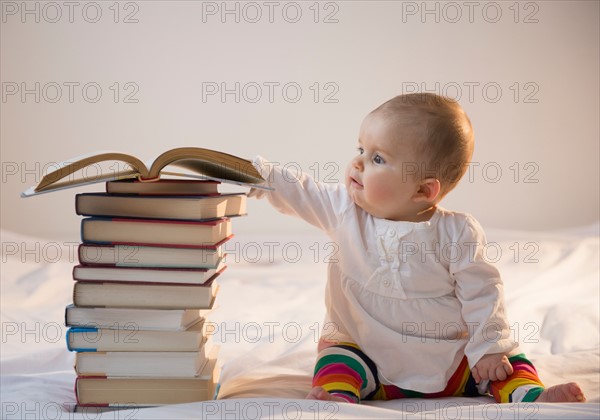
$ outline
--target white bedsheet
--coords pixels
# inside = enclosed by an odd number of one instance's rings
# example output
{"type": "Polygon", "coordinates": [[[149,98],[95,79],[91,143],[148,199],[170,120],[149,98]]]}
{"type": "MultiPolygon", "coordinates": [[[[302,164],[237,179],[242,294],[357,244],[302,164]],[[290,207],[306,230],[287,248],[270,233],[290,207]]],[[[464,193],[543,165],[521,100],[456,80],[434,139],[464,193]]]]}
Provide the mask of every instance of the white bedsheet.
{"type": "Polygon", "coordinates": [[[228,418],[301,418],[305,419],[364,418],[444,419],[503,418],[596,418],[600,417],[599,272],[598,224],[561,232],[488,231],[490,259],[499,250],[498,264],[505,282],[508,315],[522,348],[534,362],[543,381],[548,385],[569,381],[578,381],[589,399],[587,404],[494,404],[491,398],[448,398],[432,400],[411,399],[382,402],[367,402],[360,406],[303,400],[309,389],[317,339],[324,313],[323,296],[327,258],[332,249],[323,236],[239,236],[227,246],[229,268],[221,278],[217,309],[210,315],[215,341],[221,345],[219,360],[222,367],[219,401],[102,413],[71,413],[75,400],[73,390],[75,376],[72,366],[74,356],[65,347],[64,306],[71,302],[72,285],[71,271],[77,260],[73,253],[75,245],[35,239],[2,230],[1,307],[2,338],[1,349],[1,418],[5,419],[228,418]]]}

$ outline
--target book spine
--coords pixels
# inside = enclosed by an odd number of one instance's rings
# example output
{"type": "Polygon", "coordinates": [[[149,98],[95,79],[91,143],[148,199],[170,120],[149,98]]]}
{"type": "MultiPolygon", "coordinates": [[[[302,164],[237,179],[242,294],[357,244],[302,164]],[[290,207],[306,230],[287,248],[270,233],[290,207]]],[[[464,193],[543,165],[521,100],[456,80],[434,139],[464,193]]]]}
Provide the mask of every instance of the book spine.
{"type": "Polygon", "coordinates": [[[77,215],[81,215],[79,207],[80,198],[81,194],[76,194],[75,199],[75,212],[77,215]]]}
{"type": "Polygon", "coordinates": [[[190,244],[175,244],[153,243],[144,243],[140,242],[136,243],[126,242],[115,242],[95,241],[87,240],[85,241],[86,245],[111,246],[116,246],[120,245],[131,246],[156,247],[178,248],[197,249],[208,249],[215,250],[219,245],[233,237],[235,235],[231,235],[224,240],[223,240],[215,244],[213,243],[207,243],[198,245],[190,244]]]}
{"type": "MultiPolygon", "coordinates": [[[[90,268],[99,268],[111,270],[117,270],[125,272],[130,270],[141,271],[178,272],[184,272],[205,273],[210,270],[207,268],[185,267],[166,267],[144,266],[118,266],[92,263],[90,264],[78,265],[74,266],[74,270],[79,269],[86,270],[90,268]]],[[[76,280],[82,280],[77,278],[76,280]]],[[[96,281],[95,279],[90,281],[96,281]]]]}
{"type": "Polygon", "coordinates": [[[79,382],[82,378],[87,380],[90,379],[107,379],[107,377],[105,376],[97,376],[81,377],[77,376],[74,385],[74,389],[77,405],[84,407],[109,407],[109,403],[94,403],[82,404],[79,398],[79,394],[78,389],[79,382]]]}
{"type": "Polygon", "coordinates": [[[84,236],[84,225],[88,219],[85,219],[85,218],[81,220],[80,229],[80,238],[81,242],[83,242],[85,241],[84,236]]]}
{"type": "Polygon", "coordinates": [[[84,244],[82,243],[81,242],[78,246],[78,250],[77,252],[79,264],[83,264],[83,259],[82,257],[83,253],[83,248],[84,244]]]}
{"type": "MultiPolygon", "coordinates": [[[[216,250],[226,242],[232,239],[236,235],[232,234],[216,243],[210,243],[208,242],[200,245],[172,244],[158,244],[134,242],[109,242],[97,241],[83,240],[83,234],[82,237],[82,242],[79,247],[113,247],[120,245],[126,246],[149,247],[176,248],[201,249],[216,250]]],[[[83,265],[93,265],[91,264],[87,264],[83,263],[83,265]]],[[[113,264],[105,264],[107,265],[115,265],[113,264]]],[[[96,264],[99,265],[105,265],[103,264],[96,264]]]]}
{"type": "Polygon", "coordinates": [[[69,309],[73,307],[73,305],[67,305],[65,308],[64,320],[65,326],[69,326],[68,319],[68,315],[69,309]]]}
{"type": "Polygon", "coordinates": [[[206,220],[191,220],[169,219],[138,218],[134,217],[129,218],[125,217],[112,217],[94,216],[86,220],[102,220],[117,223],[121,223],[126,222],[126,223],[167,224],[180,224],[197,225],[214,226],[229,221],[230,217],[223,217],[206,220]]]}
{"type": "Polygon", "coordinates": [[[98,328],[90,327],[72,327],[67,330],[66,337],[68,351],[87,352],[97,352],[97,348],[76,348],[71,345],[72,334],[82,333],[85,334],[89,333],[93,333],[98,334],[99,331],[98,328]]]}
{"type": "Polygon", "coordinates": [[[77,404],[80,405],[81,403],[79,399],[78,387],[79,379],[80,378],[76,378],[74,385],[74,391],[77,404]]]}
{"type": "Polygon", "coordinates": [[[211,287],[212,282],[227,268],[225,266],[203,282],[192,283],[186,282],[172,282],[154,281],[110,280],[93,280],[87,279],[83,280],[79,279],[73,279],[77,282],[85,285],[89,284],[112,285],[145,286],[170,286],[193,287],[211,287]]]}

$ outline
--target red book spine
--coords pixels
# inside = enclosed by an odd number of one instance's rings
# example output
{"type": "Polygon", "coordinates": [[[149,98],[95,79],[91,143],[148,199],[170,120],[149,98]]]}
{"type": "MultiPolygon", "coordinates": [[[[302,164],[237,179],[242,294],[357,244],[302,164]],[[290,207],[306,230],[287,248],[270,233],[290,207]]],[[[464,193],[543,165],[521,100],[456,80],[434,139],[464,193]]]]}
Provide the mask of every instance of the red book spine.
{"type": "Polygon", "coordinates": [[[162,219],[151,219],[129,218],[102,218],[113,222],[142,223],[152,223],[175,224],[187,224],[198,225],[215,226],[221,223],[225,222],[230,219],[226,217],[205,221],[190,221],[184,220],[162,219]]]}
{"type": "Polygon", "coordinates": [[[74,384],[74,391],[77,404],[78,405],[84,407],[108,407],[109,405],[108,403],[98,404],[92,404],[94,403],[86,404],[82,404],[79,399],[78,386],[79,381],[81,378],[90,379],[107,379],[107,377],[105,376],[96,376],[80,377],[78,376],[74,384]]]}

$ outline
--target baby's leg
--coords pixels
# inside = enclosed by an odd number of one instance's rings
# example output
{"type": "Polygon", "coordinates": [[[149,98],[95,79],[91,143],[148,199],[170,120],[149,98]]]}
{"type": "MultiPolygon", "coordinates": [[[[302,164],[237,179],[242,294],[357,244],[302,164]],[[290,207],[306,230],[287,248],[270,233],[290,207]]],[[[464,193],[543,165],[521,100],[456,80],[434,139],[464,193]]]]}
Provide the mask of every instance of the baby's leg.
{"type": "Polygon", "coordinates": [[[306,398],[311,399],[327,400],[356,403],[373,392],[379,386],[376,376],[376,368],[372,361],[353,343],[339,343],[341,344],[328,347],[320,351],[315,368],[311,391],[306,398]]]}
{"type": "Polygon", "coordinates": [[[532,363],[523,354],[508,357],[514,371],[505,381],[494,381],[490,383],[490,387],[493,397],[499,402],[580,402],[585,401],[585,397],[580,387],[574,383],[563,384],[551,387],[546,389],[539,378],[536,370],[532,363]]]}

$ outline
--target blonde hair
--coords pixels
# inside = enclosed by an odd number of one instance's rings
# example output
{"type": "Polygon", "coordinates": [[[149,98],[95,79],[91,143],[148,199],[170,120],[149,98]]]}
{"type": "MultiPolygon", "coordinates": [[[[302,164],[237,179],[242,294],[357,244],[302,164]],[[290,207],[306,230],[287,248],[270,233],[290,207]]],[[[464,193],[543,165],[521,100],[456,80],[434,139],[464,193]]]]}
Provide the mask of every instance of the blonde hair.
{"type": "Polygon", "coordinates": [[[451,99],[431,93],[411,93],[397,96],[384,103],[374,110],[370,114],[380,114],[397,126],[407,131],[416,145],[415,153],[422,162],[418,162],[418,168],[416,172],[419,179],[432,178],[439,179],[441,186],[439,200],[454,188],[467,170],[474,148],[474,136],[470,120],[459,104],[451,99]]]}

